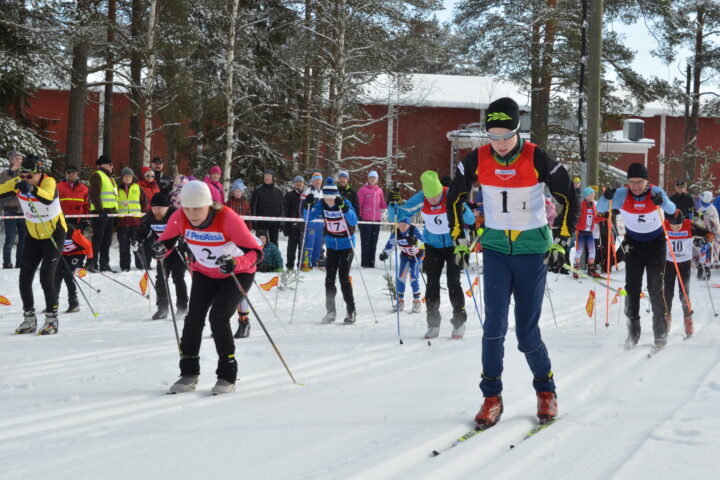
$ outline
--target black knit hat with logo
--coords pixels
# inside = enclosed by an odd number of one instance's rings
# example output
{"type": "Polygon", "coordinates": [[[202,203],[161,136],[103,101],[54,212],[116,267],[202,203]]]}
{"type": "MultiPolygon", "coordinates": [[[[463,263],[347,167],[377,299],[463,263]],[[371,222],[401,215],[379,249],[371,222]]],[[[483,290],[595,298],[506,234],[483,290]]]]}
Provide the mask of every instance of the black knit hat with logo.
{"type": "Polygon", "coordinates": [[[504,97],[492,102],[488,107],[485,118],[485,129],[488,130],[492,128],[505,128],[509,130],[514,130],[518,128],[520,119],[519,106],[512,98],[504,97]]]}

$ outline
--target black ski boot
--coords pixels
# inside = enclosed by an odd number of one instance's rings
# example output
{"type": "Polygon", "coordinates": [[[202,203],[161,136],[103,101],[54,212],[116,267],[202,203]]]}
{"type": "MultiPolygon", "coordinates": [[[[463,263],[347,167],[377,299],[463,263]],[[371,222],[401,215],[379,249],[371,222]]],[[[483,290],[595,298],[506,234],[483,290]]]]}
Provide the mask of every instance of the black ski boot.
{"type": "Polygon", "coordinates": [[[240,315],[238,328],[233,337],[237,339],[241,338],[245,338],[249,337],[250,331],[250,326],[249,317],[246,315],[240,315]]]}
{"type": "Polygon", "coordinates": [[[356,311],[351,311],[353,312],[349,312],[344,320],[344,324],[346,325],[350,325],[355,323],[356,321],[356,311]]]}
{"type": "Polygon", "coordinates": [[[168,311],[167,307],[160,307],[157,311],[152,317],[152,320],[159,320],[164,319],[168,317],[168,311]]]}

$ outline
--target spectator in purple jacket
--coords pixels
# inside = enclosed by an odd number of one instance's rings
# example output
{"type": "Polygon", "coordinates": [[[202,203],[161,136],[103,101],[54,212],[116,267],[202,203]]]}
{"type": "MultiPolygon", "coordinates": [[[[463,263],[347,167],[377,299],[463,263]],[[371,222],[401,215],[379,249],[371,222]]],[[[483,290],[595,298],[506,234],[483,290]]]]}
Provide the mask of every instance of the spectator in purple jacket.
{"type": "MultiPolygon", "coordinates": [[[[385,201],[382,189],[377,185],[378,179],[378,173],[373,170],[368,175],[367,183],[357,191],[360,209],[359,214],[360,221],[366,221],[377,222],[381,221],[381,210],[387,209],[387,205],[385,201]]],[[[360,223],[359,227],[361,240],[361,267],[374,268],[374,263],[380,228],[380,224],[368,224],[360,223]]]]}
{"type": "Polygon", "coordinates": [[[209,173],[203,180],[209,187],[211,193],[212,199],[214,203],[216,202],[222,205],[224,204],[225,194],[223,185],[219,181],[221,177],[222,173],[220,167],[216,165],[210,168],[209,173]]]}

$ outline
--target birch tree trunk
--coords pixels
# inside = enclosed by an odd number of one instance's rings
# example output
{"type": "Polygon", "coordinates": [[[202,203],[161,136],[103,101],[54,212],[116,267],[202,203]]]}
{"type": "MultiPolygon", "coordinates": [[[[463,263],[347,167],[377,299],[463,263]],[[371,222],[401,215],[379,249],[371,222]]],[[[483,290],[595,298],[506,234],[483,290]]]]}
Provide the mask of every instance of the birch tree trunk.
{"type": "Polygon", "coordinates": [[[335,66],[334,79],[334,86],[331,96],[334,97],[334,104],[332,108],[334,115],[334,169],[340,168],[342,159],[344,132],[343,125],[345,109],[345,89],[346,85],[345,70],[346,59],[345,56],[345,37],[347,25],[347,4],[346,0],[339,0],[337,3],[338,14],[337,19],[337,27],[336,53],[334,61],[335,66]]]}
{"type": "Polygon", "coordinates": [[[239,7],[239,0],[234,0],[230,20],[230,26],[228,40],[228,48],[226,62],[227,70],[225,87],[226,109],[226,140],[225,155],[223,173],[223,184],[225,191],[229,191],[231,172],[233,154],[234,134],[234,105],[235,101],[234,92],[234,62],[236,39],[236,25],[239,7]]]}
{"type": "Polygon", "coordinates": [[[157,18],[157,0],[151,0],[150,5],[150,10],[148,22],[147,43],[147,57],[148,59],[147,72],[143,88],[144,92],[144,124],[145,122],[144,138],[143,165],[149,165],[151,157],[151,143],[153,131],[152,123],[152,119],[154,111],[153,104],[153,92],[155,84],[155,74],[156,62],[155,41],[157,18]]]}

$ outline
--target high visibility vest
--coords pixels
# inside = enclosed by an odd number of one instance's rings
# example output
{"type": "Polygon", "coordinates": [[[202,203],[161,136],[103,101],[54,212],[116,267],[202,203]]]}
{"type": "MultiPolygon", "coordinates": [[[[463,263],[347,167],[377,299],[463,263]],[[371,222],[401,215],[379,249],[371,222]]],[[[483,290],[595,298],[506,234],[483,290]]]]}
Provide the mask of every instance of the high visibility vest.
{"type": "Polygon", "coordinates": [[[140,198],[140,186],[136,183],[130,184],[130,186],[126,194],[125,188],[119,189],[118,196],[118,214],[136,217],[142,217],[142,212],[140,198]]]}
{"type": "MultiPolygon", "coordinates": [[[[100,197],[103,210],[104,209],[118,209],[118,190],[115,182],[107,173],[99,169],[95,172],[100,174],[101,182],[101,190],[100,197]]],[[[95,209],[94,204],[91,203],[90,211],[94,211],[95,209]]]]}

